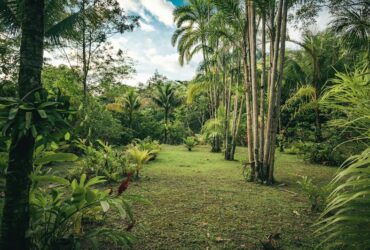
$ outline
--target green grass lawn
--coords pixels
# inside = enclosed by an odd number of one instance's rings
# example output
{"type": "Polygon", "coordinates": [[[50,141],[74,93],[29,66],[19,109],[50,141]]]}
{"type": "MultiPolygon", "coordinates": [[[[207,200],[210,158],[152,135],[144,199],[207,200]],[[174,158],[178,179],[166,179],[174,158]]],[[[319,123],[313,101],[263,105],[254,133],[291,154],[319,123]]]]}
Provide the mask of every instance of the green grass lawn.
{"type": "MultiPolygon", "coordinates": [[[[127,191],[131,194],[139,194],[151,201],[151,205],[136,203],[133,207],[137,224],[132,231],[136,238],[134,249],[258,249],[262,246],[258,241],[265,239],[268,234],[280,233],[281,237],[278,241],[283,249],[312,249],[319,239],[314,237],[312,225],[318,215],[310,212],[308,201],[301,193],[296,182],[304,175],[310,176],[319,183],[328,183],[337,169],[316,165],[307,164],[294,155],[278,154],[276,166],[276,180],[287,185],[280,187],[272,187],[246,182],[242,175],[241,161],[246,158],[246,149],[239,148],[237,154],[238,161],[225,161],[222,154],[209,153],[209,146],[197,146],[193,152],[188,152],[184,146],[173,146],[163,145],[157,160],[147,165],[143,171],[141,180],[133,183],[127,191]]],[[[117,218],[109,217],[109,223],[112,227],[123,228],[124,226],[117,218]]]]}

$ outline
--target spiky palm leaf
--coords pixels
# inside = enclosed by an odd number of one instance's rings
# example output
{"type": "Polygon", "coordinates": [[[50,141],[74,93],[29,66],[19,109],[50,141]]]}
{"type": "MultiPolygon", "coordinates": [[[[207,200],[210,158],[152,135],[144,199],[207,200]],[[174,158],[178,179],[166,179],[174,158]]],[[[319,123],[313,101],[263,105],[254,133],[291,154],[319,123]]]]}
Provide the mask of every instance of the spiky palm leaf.
{"type": "Polygon", "coordinates": [[[326,244],[332,249],[367,249],[370,244],[370,230],[367,229],[370,227],[370,147],[361,154],[349,158],[350,166],[341,172],[334,178],[333,183],[339,186],[330,194],[326,208],[321,216],[321,221],[317,224],[319,227],[317,233],[326,237],[321,244],[326,244]]]}
{"type": "Polygon", "coordinates": [[[370,46],[369,45],[370,29],[369,6],[364,5],[360,7],[345,8],[341,9],[334,13],[334,18],[330,24],[333,31],[342,35],[344,41],[347,46],[348,44],[350,48],[355,47],[365,48],[365,49],[369,50],[370,46]]]}
{"type": "MultiPolygon", "coordinates": [[[[94,15],[94,8],[87,8],[83,11],[78,11],[74,13],[68,13],[65,9],[65,7],[68,2],[65,0],[60,0],[56,1],[52,0],[45,0],[45,38],[50,40],[55,43],[58,43],[60,38],[65,38],[70,37],[73,33],[73,29],[77,22],[82,18],[84,14],[94,15]]],[[[0,0],[0,23],[5,26],[10,33],[17,33],[20,29],[22,16],[22,12],[20,8],[21,4],[21,0],[0,0]]]]}
{"type": "Polygon", "coordinates": [[[205,137],[206,139],[221,138],[222,138],[224,134],[225,122],[225,110],[223,106],[220,106],[218,110],[217,111],[217,116],[214,118],[210,119],[203,125],[202,129],[202,133],[205,137]]]}
{"type": "Polygon", "coordinates": [[[299,114],[312,110],[318,106],[318,102],[316,96],[316,91],[314,87],[309,85],[304,85],[297,90],[285,103],[282,107],[282,110],[285,110],[289,108],[298,103],[299,103],[299,107],[296,110],[294,116],[296,116],[299,114]]]}
{"type": "Polygon", "coordinates": [[[327,89],[320,101],[320,103],[323,107],[341,112],[344,116],[343,118],[335,119],[330,122],[331,125],[347,130],[350,129],[355,130],[359,134],[359,138],[370,138],[370,98],[369,100],[370,92],[370,75],[366,68],[363,70],[358,70],[350,75],[343,73],[336,73],[337,78],[333,79],[332,81],[335,85],[327,89]]]}
{"type": "Polygon", "coordinates": [[[207,35],[207,24],[209,20],[213,13],[213,8],[209,0],[189,0],[187,5],[178,7],[173,11],[174,19],[177,28],[172,37],[172,42],[173,46],[177,46],[179,54],[179,62],[182,66],[185,62],[189,62],[196,53],[202,52],[205,57],[206,51],[210,49],[207,45],[206,41],[207,35]]]}
{"type": "MultiPolygon", "coordinates": [[[[333,181],[339,186],[329,195],[329,201],[320,219],[317,232],[326,237],[322,244],[327,244],[333,249],[367,249],[370,244],[370,231],[368,230],[370,226],[370,150],[369,146],[360,154],[349,158],[344,165],[348,167],[337,174],[333,181]]],[[[350,75],[338,73],[337,78],[333,81],[337,85],[330,87],[321,100],[321,104],[325,107],[340,111],[345,117],[332,124],[337,128],[353,130],[359,133],[359,137],[363,142],[368,143],[370,139],[370,75],[368,71],[363,72],[359,70],[350,75]]]]}
{"type": "Polygon", "coordinates": [[[175,89],[173,85],[171,84],[165,84],[161,85],[157,85],[157,90],[155,94],[152,98],[155,104],[164,109],[165,109],[166,112],[177,106],[179,102],[176,97],[175,93],[175,89]]]}
{"type": "Polygon", "coordinates": [[[126,109],[130,111],[128,112],[132,112],[140,108],[141,105],[140,100],[138,95],[135,91],[131,90],[125,95],[125,96],[123,100],[123,104],[126,109]]]}

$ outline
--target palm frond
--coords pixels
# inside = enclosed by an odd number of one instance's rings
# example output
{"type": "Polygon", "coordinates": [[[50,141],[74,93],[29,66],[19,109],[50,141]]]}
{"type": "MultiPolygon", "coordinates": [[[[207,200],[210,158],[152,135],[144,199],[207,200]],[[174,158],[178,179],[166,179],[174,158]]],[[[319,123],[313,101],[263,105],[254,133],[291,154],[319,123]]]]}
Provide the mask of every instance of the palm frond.
{"type": "Polygon", "coordinates": [[[20,7],[20,2],[22,1],[16,0],[0,0],[0,23],[6,27],[11,33],[17,32],[20,29],[21,25],[21,20],[19,11],[20,7]]]}

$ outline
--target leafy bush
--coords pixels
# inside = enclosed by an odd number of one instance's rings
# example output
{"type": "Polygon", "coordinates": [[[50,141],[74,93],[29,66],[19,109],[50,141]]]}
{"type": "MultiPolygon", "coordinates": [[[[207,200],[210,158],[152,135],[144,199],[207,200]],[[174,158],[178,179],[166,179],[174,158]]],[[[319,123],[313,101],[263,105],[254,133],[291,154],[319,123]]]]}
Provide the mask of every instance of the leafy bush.
{"type": "Polygon", "coordinates": [[[301,154],[305,151],[303,149],[305,145],[302,141],[298,140],[300,141],[296,141],[289,144],[289,146],[283,151],[287,154],[289,154],[296,155],[301,154]]]}
{"type": "Polygon", "coordinates": [[[329,185],[321,186],[315,185],[312,181],[312,179],[306,176],[303,176],[301,181],[296,182],[300,185],[300,186],[302,190],[308,198],[310,202],[311,206],[311,211],[317,212],[323,210],[327,203],[327,198],[329,194],[332,189],[332,185],[328,184],[329,185]]]}
{"type": "Polygon", "coordinates": [[[188,137],[185,139],[184,140],[185,147],[189,150],[187,151],[191,151],[193,147],[194,148],[197,144],[196,139],[193,137],[188,137]]]}
{"type": "Polygon", "coordinates": [[[175,122],[168,124],[167,130],[168,128],[168,143],[171,144],[180,144],[183,142],[183,138],[189,135],[189,131],[183,122],[176,120],[175,122]]]}
{"type": "Polygon", "coordinates": [[[157,156],[161,149],[160,146],[159,141],[155,140],[153,140],[149,137],[146,138],[142,140],[140,139],[135,139],[129,147],[136,147],[141,150],[146,150],[149,152],[150,158],[149,160],[155,160],[157,156]]]}
{"type": "Polygon", "coordinates": [[[137,147],[130,147],[126,152],[131,162],[134,164],[135,168],[135,174],[136,172],[135,178],[138,179],[139,179],[139,175],[140,171],[146,163],[150,160],[151,156],[148,150],[143,150],[137,147]]]}
{"type": "Polygon", "coordinates": [[[75,179],[71,182],[65,179],[55,176],[37,175],[33,175],[32,178],[34,185],[30,195],[31,215],[31,219],[29,235],[34,249],[75,249],[78,245],[95,246],[101,241],[108,240],[117,246],[127,246],[131,244],[132,238],[129,234],[123,231],[118,232],[104,227],[99,227],[96,229],[91,229],[84,225],[84,219],[88,217],[97,219],[102,218],[109,212],[111,207],[115,208],[122,220],[128,219],[131,224],[133,221],[132,213],[128,204],[122,196],[114,195],[112,190],[101,191],[93,187],[100,183],[104,183],[105,179],[99,176],[87,180],[87,176],[84,173],[79,180],[75,179]],[[43,185],[45,183],[51,183],[52,187],[43,185]]]}
{"type": "Polygon", "coordinates": [[[197,143],[197,145],[206,145],[207,142],[206,141],[205,137],[201,134],[195,134],[195,136],[194,136],[197,143]]]}
{"type": "Polygon", "coordinates": [[[86,106],[81,109],[78,114],[79,120],[78,118],[79,123],[76,126],[76,134],[83,138],[90,137],[91,141],[95,141],[101,139],[110,143],[111,144],[118,144],[122,141],[123,132],[125,131],[119,120],[114,117],[112,113],[105,108],[100,102],[91,98],[86,106]]]}
{"type": "Polygon", "coordinates": [[[303,155],[303,159],[311,163],[327,165],[332,166],[338,166],[342,164],[349,155],[349,152],[344,152],[339,148],[335,147],[340,143],[336,137],[333,137],[325,141],[318,143],[305,143],[302,147],[301,151],[303,155]]]}
{"type": "Polygon", "coordinates": [[[70,170],[70,176],[73,178],[82,174],[85,173],[89,176],[104,176],[107,180],[112,181],[118,181],[122,176],[128,172],[130,167],[127,158],[123,152],[115,149],[107,143],[103,143],[102,141],[98,140],[98,148],[96,149],[91,143],[87,143],[86,141],[81,140],[77,141],[78,147],[82,149],[84,153],[84,155],[74,168],[70,170]]]}

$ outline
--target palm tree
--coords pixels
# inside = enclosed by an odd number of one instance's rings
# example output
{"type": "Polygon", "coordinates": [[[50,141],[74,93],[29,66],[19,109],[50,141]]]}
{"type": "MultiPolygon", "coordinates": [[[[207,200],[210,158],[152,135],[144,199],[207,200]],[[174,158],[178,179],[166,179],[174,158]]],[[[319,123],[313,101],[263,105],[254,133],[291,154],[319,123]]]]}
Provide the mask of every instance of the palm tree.
{"type": "Polygon", "coordinates": [[[125,96],[123,100],[123,108],[127,110],[129,118],[129,127],[132,128],[133,118],[133,113],[140,108],[141,103],[138,95],[134,90],[130,90],[125,96]]]}
{"type": "Polygon", "coordinates": [[[129,148],[126,152],[135,165],[135,169],[136,173],[135,178],[138,179],[139,179],[139,173],[141,169],[142,169],[144,164],[148,162],[151,158],[152,157],[149,151],[147,150],[142,150],[135,146],[136,147],[129,148]]]}
{"type": "Polygon", "coordinates": [[[177,47],[179,54],[179,61],[182,66],[185,61],[189,62],[196,53],[202,52],[204,61],[206,64],[208,57],[208,50],[211,48],[207,46],[207,24],[211,18],[213,9],[211,4],[209,0],[189,0],[187,5],[177,7],[174,11],[174,20],[176,24],[177,28],[174,33],[172,37],[172,43],[174,47],[177,43],[177,47]]]}
{"type": "Polygon", "coordinates": [[[291,40],[288,41],[295,43],[303,48],[306,55],[309,59],[311,70],[306,76],[306,81],[308,81],[308,86],[306,82],[302,87],[302,90],[298,90],[287,102],[288,106],[300,99],[309,97],[308,106],[300,106],[300,111],[307,110],[309,107],[315,111],[315,138],[318,143],[322,138],[320,116],[320,108],[318,102],[317,102],[320,97],[322,88],[325,84],[324,79],[331,77],[334,72],[333,67],[339,64],[340,58],[338,51],[333,50],[332,48],[338,48],[336,40],[331,34],[327,32],[315,34],[311,32],[305,32],[303,38],[302,42],[291,40]]]}
{"type": "MultiPolygon", "coordinates": [[[[6,176],[5,201],[3,210],[1,234],[2,238],[1,245],[1,249],[30,249],[30,238],[25,236],[29,226],[29,194],[31,182],[29,177],[33,168],[33,154],[35,143],[35,139],[30,130],[25,134],[17,134],[15,129],[13,135],[9,155],[8,171],[6,176]]],[[[44,1],[25,0],[21,2],[15,2],[16,6],[25,11],[15,14],[10,7],[7,2],[1,1],[0,22],[11,30],[15,30],[21,27],[21,34],[20,63],[18,83],[18,89],[19,97],[28,102],[34,102],[35,97],[34,93],[41,90],[42,86],[41,81],[41,73],[43,62],[44,32],[44,1]]]]}
{"type": "Polygon", "coordinates": [[[362,3],[358,2],[358,5],[348,6],[345,8],[341,8],[333,13],[334,18],[331,22],[331,29],[335,32],[342,36],[344,42],[350,49],[355,47],[367,50],[367,55],[369,58],[370,50],[370,23],[369,14],[370,8],[369,3],[364,2],[362,3]]]}
{"type": "Polygon", "coordinates": [[[163,109],[164,113],[164,121],[165,125],[164,136],[164,142],[167,143],[168,131],[168,126],[169,116],[171,112],[179,103],[178,99],[176,97],[175,92],[175,88],[172,84],[169,83],[165,84],[156,85],[157,90],[155,94],[152,98],[152,99],[157,106],[163,109]]]}

